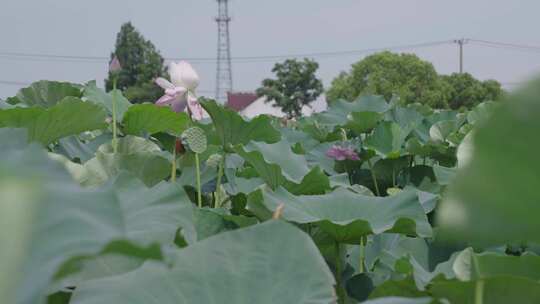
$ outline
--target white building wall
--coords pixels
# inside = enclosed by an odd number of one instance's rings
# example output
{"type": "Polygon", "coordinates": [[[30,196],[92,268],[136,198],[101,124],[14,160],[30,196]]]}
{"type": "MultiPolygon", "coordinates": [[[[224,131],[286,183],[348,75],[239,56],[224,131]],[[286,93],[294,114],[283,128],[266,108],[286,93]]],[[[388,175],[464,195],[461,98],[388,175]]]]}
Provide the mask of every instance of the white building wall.
{"type": "MultiPolygon", "coordinates": [[[[241,113],[244,117],[252,118],[258,115],[264,114],[271,115],[278,117],[282,117],[286,116],[279,107],[274,107],[275,102],[265,102],[266,98],[263,97],[258,99],[243,110],[241,113]]],[[[311,107],[303,106],[302,112],[304,116],[309,116],[314,113],[323,111],[327,109],[325,99],[322,95],[321,97],[312,103],[311,107]]]]}

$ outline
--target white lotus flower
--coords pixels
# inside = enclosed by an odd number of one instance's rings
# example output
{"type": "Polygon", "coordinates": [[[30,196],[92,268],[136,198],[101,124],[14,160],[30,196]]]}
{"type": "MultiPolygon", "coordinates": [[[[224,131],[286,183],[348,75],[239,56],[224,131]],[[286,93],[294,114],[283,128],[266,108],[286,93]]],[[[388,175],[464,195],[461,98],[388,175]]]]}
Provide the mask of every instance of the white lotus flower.
{"type": "Polygon", "coordinates": [[[155,83],[165,90],[165,95],[155,102],[158,105],[170,105],[173,111],[180,112],[189,109],[194,119],[199,120],[203,118],[203,110],[199,103],[198,103],[195,91],[199,84],[199,77],[197,73],[189,63],[185,61],[182,61],[178,63],[172,62],[169,66],[168,70],[171,81],[161,77],[156,79],[155,83]]]}

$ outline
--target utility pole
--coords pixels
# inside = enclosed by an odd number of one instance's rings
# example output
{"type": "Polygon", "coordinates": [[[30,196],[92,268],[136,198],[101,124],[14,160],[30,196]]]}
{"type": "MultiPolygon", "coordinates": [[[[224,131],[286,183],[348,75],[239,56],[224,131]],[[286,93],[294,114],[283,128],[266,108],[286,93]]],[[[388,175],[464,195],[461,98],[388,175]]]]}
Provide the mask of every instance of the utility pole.
{"type": "Polygon", "coordinates": [[[453,41],[459,45],[459,73],[462,74],[463,74],[464,70],[463,65],[463,47],[468,41],[468,39],[461,38],[463,39],[461,39],[453,41]]]}
{"type": "Polygon", "coordinates": [[[217,58],[216,85],[216,90],[215,94],[216,99],[219,103],[224,104],[227,102],[227,94],[233,90],[232,67],[231,60],[230,41],[229,24],[231,20],[228,13],[228,0],[217,0],[218,4],[218,17],[215,19],[218,25],[218,35],[217,58]]]}

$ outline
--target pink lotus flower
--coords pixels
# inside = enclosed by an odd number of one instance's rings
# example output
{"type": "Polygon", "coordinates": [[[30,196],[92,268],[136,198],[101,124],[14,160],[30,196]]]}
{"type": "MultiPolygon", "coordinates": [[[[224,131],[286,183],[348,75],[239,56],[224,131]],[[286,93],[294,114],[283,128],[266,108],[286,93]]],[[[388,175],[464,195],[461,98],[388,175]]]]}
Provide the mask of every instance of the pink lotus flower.
{"type": "Polygon", "coordinates": [[[354,160],[352,161],[360,160],[360,158],[353,148],[349,147],[345,147],[337,145],[333,145],[326,153],[326,157],[327,156],[334,159],[338,161],[349,160],[354,160]]]}
{"type": "Polygon", "coordinates": [[[203,116],[203,110],[197,100],[195,93],[195,91],[199,83],[199,76],[190,64],[186,61],[182,61],[177,63],[172,62],[169,66],[169,70],[168,70],[171,81],[161,77],[156,79],[155,83],[165,90],[165,95],[156,101],[155,104],[161,106],[167,105],[171,106],[172,110],[176,112],[180,112],[190,110],[193,119],[200,120],[203,116]]]}
{"type": "Polygon", "coordinates": [[[114,57],[111,61],[109,65],[109,72],[113,73],[118,72],[122,69],[120,62],[117,56],[114,56],[114,57]]]}

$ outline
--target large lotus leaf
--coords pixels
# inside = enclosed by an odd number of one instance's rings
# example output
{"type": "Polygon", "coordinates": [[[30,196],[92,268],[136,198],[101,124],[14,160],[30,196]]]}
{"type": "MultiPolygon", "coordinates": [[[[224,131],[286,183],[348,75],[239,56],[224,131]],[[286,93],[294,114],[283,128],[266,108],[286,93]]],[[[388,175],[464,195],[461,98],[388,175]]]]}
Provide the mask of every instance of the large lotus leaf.
{"type": "Polygon", "coordinates": [[[450,184],[453,179],[454,178],[456,173],[456,169],[454,168],[449,168],[437,165],[435,165],[434,167],[433,165],[433,170],[438,183],[441,185],[446,185],[450,184]]]}
{"type": "Polygon", "coordinates": [[[94,103],[106,109],[108,113],[112,116],[113,108],[113,97],[116,104],[116,112],[118,121],[122,121],[125,113],[129,108],[132,104],[122,95],[121,91],[117,90],[107,93],[102,89],[97,87],[95,81],[87,83],[84,89],[84,100],[94,103]]]}
{"type": "Polygon", "coordinates": [[[332,126],[341,125],[345,124],[349,114],[355,112],[368,112],[383,113],[390,109],[390,105],[385,100],[382,96],[361,96],[356,101],[350,102],[342,100],[339,100],[333,103],[326,112],[315,115],[319,123],[332,126]]]}
{"type": "Polygon", "coordinates": [[[346,123],[345,127],[353,131],[357,134],[365,133],[373,129],[383,117],[382,113],[373,112],[352,112],[348,117],[349,121],[346,123]]]}
{"type": "Polygon", "coordinates": [[[308,195],[323,194],[331,189],[330,181],[327,175],[318,167],[314,167],[313,169],[304,176],[299,184],[285,181],[284,186],[288,191],[296,195],[308,195]]]}
{"type": "Polygon", "coordinates": [[[312,150],[311,149],[319,144],[319,141],[315,139],[309,134],[296,129],[287,128],[283,128],[279,129],[284,139],[285,139],[292,144],[300,143],[305,152],[312,150]]]}
{"type": "Polygon", "coordinates": [[[540,79],[529,87],[512,94],[495,112],[488,121],[477,128],[472,139],[472,154],[459,170],[438,213],[438,220],[449,237],[458,240],[468,240],[478,245],[499,244],[523,241],[540,242],[540,222],[537,217],[540,212],[540,164],[537,153],[540,149],[538,137],[540,109],[540,79]],[[493,229],[502,225],[503,229],[497,229],[495,234],[493,229]]]}
{"type": "Polygon", "coordinates": [[[330,303],[335,301],[333,276],[311,239],[297,228],[282,222],[271,221],[263,224],[217,235],[178,251],[175,255],[172,268],[153,263],[148,263],[139,269],[121,276],[86,282],[77,288],[71,300],[71,304],[116,303],[145,304],[154,302],[162,304],[193,303],[251,303],[269,304],[278,303],[330,303]]]}
{"type": "Polygon", "coordinates": [[[118,140],[118,153],[113,153],[111,143],[103,144],[98,150],[95,157],[84,164],[84,169],[87,172],[82,174],[85,178],[78,181],[85,186],[92,186],[101,185],[111,178],[116,176],[122,171],[127,171],[133,174],[142,180],[146,185],[151,186],[156,185],[170,175],[171,168],[171,164],[167,157],[163,154],[158,146],[150,141],[142,138],[132,136],[128,136],[118,140]]]}
{"type": "Polygon", "coordinates": [[[105,133],[96,137],[89,141],[85,141],[81,140],[78,136],[74,135],[59,139],[58,144],[54,147],[53,152],[61,154],[72,160],[77,159],[83,163],[93,158],[99,146],[111,141],[112,137],[110,133],[105,133]]]}
{"type": "Polygon", "coordinates": [[[193,211],[194,207],[186,193],[180,184],[174,183],[162,182],[151,188],[144,185],[140,180],[129,174],[123,173],[110,184],[120,203],[125,218],[126,232],[129,239],[137,242],[138,244],[149,245],[153,243],[167,244],[169,245],[173,244],[178,228],[182,227],[182,233],[188,243],[192,243],[196,240],[193,222],[193,211]]]}
{"type": "Polygon", "coordinates": [[[76,286],[82,282],[87,280],[117,275],[131,271],[139,267],[148,259],[162,259],[160,246],[169,247],[173,245],[179,229],[184,240],[190,245],[199,239],[194,214],[194,207],[182,187],[178,184],[163,182],[151,188],[143,184],[140,180],[128,173],[123,173],[107,186],[113,191],[119,201],[122,212],[125,231],[124,237],[133,243],[122,241],[111,244],[97,255],[84,256],[75,258],[64,264],[60,272],[56,274],[56,278],[61,280],[54,285],[60,288],[67,286],[76,286]]]}
{"type": "Polygon", "coordinates": [[[456,120],[457,118],[458,112],[453,110],[439,110],[426,117],[427,120],[432,124],[434,124],[440,121],[449,120],[456,120]]]}
{"type": "Polygon", "coordinates": [[[239,114],[232,110],[219,105],[214,101],[206,101],[201,101],[201,104],[211,117],[217,133],[220,139],[222,145],[227,147],[231,145],[246,144],[250,141],[261,141],[271,143],[279,141],[282,135],[271,125],[271,120],[268,116],[262,115],[256,117],[249,121],[245,121],[239,114]]]}
{"type": "Polygon", "coordinates": [[[424,119],[424,116],[411,107],[405,107],[397,106],[392,109],[386,113],[386,117],[388,121],[394,122],[398,124],[401,128],[403,130],[407,133],[420,127],[421,127],[424,119]]]}
{"type": "MultiPolygon", "coordinates": [[[[540,303],[540,282],[522,277],[502,276],[490,278],[483,280],[482,296],[483,300],[481,303],[498,304],[516,303],[525,304],[531,304],[540,303]]],[[[441,281],[433,283],[429,290],[434,297],[448,300],[452,303],[467,304],[475,304],[480,303],[475,299],[476,293],[476,288],[478,288],[478,283],[474,281],[464,282],[454,280],[452,281],[441,281]]]]}
{"type": "Polygon", "coordinates": [[[384,158],[396,158],[400,156],[402,152],[402,147],[409,132],[401,128],[398,124],[391,122],[383,122],[376,127],[371,135],[366,139],[365,143],[366,147],[372,149],[380,156],[384,158]]]}
{"type": "Polygon", "coordinates": [[[478,123],[482,123],[488,120],[489,118],[494,112],[494,111],[502,104],[491,101],[487,101],[479,104],[472,109],[472,110],[467,113],[467,119],[468,123],[474,125],[478,123]]]}
{"type": "Polygon", "coordinates": [[[0,206],[2,232],[0,242],[2,248],[9,248],[8,252],[3,250],[0,262],[1,273],[0,277],[3,300],[8,297],[16,300],[1,303],[44,303],[49,284],[59,266],[71,257],[96,253],[112,240],[121,238],[123,234],[123,221],[120,207],[112,192],[108,190],[84,190],[74,183],[62,166],[48,159],[46,153],[36,146],[21,147],[19,138],[24,138],[24,133],[7,130],[0,130],[0,187],[3,193],[0,206]],[[5,295],[4,285],[9,288],[9,294],[5,295]],[[9,284],[3,284],[9,278],[9,284]]]}
{"type": "Polygon", "coordinates": [[[32,83],[30,86],[20,90],[15,98],[8,99],[8,102],[12,104],[21,103],[30,106],[39,106],[47,108],[55,105],[66,97],[81,97],[81,86],[79,85],[66,82],[48,81],[44,80],[32,83]]]}
{"type": "Polygon", "coordinates": [[[430,136],[432,140],[442,142],[446,142],[453,133],[457,132],[460,126],[460,122],[456,120],[443,120],[433,124],[429,131],[430,136]]]}
{"type": "Polygon", "coordinates": [[[404,191],[392,197],[375,197],[358,194],[346,189],[340,188],[329,194],[308,196],[295,196],[280,187],[275,191],[262,191],[263,205],[270,211],[275,211],[280,204],[284,204],[283,219],[298,223],[315,223],[339,242],[358,244],[362,236],[390,232],[422,236],[422,237],[431,236],[432,231],[415,191],[404,191]]]}
{"type": "Polygon", "coordinates": [[[190,120],[186,113],[175,113],[168,107],[161,107],[151,104],[142,104],[131,106],[126,112],[123,119],[123,130],[125,134],[128,134],[140,136],[149,135],[162,132],[167,132],[176,136],[180,136],[185,129],[189,126],[190,120]]]}
{"type": "Polygon", "coordinates": [[[470,248],[460,252],[453,266],[455,272],[458,279],[465,281],[475,280],[479,280],[491,277],[504,275],[526,277],[536,281],[540,280],[540,257],[535,255],[527,254],[520,256],[511,256],[490,252],[479,254],[474,253],[470,248]]]}
{"type": "Polygon", "coordinates": [[[275,189],[275,188],[283,183],[286,178],[292,182],[300,183],[302,179],[310,170],[304,156],[296,154],[292,152],[290,143],[285,140],[272,144],[253,142],[245,146],[236,146],[234,150],[255,168],[261,178],[263,178],[268,185],[275,189]]]}
{"type": "Polygon", "coordinates": [[[439,303],[439,302],[431,298],[421,297],[423,298],[414,298],[392,297],[386,297],[384,298],[380,298],[363,302],[361,303],[366,304],[428,304],[439,303]]]}
{"type": "Polygon", "coordinates": [[[98,106],[85,102],[75,97],[66,97],[62,101],[47,109],[37,107],[31,108],[15,108],[4,110],[0,110],[0,127],[27,128],[28,132],[28,137],[30,141],[37,141],[47,145],[59,139],[70,135],[74,135],[86,131],[101,129],[106,127],[105,120],[106,116],[104,111],[98,106]]]}

